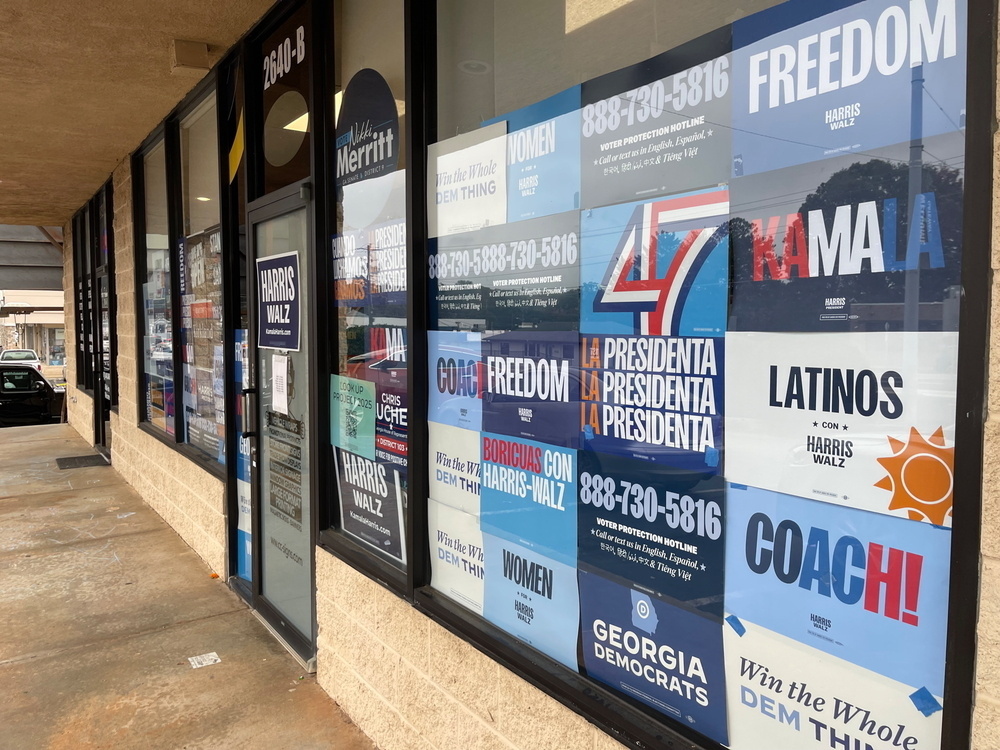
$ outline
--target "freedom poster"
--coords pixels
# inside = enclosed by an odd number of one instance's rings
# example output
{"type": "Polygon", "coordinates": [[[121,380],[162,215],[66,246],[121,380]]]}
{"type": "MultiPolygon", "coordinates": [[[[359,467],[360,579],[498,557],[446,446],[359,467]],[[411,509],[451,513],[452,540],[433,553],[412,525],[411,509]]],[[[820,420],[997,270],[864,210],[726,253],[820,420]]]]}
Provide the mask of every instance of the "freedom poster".
{"type": "Polygon", "coordinates": [[[724,336],[729,295],[729,189],[716,188],[644,202],[612,206],[582,212],[581,224],[581,307],[580,330],[589,333],[705,336],[724,336]]]}
{"type": "Polygon", "coordinates": [[[917,689],[924,688],[934,695],[943,694],[951,536],[949,529],[752,488],[729,485],[726,563],[726,610],[741,621],[749,621],[835,657],[917,689]]]}
{"type": "Polygon", "coordinates": [[[733,23],[733,84],[732,105],[734,176],[747,175],[937,135],[964,128],[966,63],[966,2],[962,0],[913,0],[907,4],[892,0],[822,3],[794,0],[733,23]],[[849,6],[818,15],[836,5],[849,6]]]}
{"type": "Polygon", "coordinates": [[[577,451],[536,442],[483,432],[481,456],[481,523],[483,531],[513,541],[574,568],[577,561],[577,451]]]}
{"type": "Polygon", "coordinates": [[[729,481],[798,496],[944,526],[950,525],[953,494],[958,333],[887,333],[859,332],[847,334],[812,334],[730,333],[727,337],[727,351],[726,476],[729,481]]]}
{"type": "Polygon", "coordinates": [[[828,750],[832,747],[936,748],[940,746],[942,698],[923,687],[918,689],[828,655],[748,621],[730,615],[724,627],[730,742],[732,750],[828,750]]]}
{"type": "Polygon", "coordinates": [[[672,606],[639,588],[624,586],[592,573],[580,571],[580,607],[584,667],[588,675],[723,744],[728,742],[722,623],[672,606]]]}
{"type": "Polygon", "coordinates": [[[676,49],[584,83],[581,88],[581,169],[582,207],[586,209],[630,201],[644,197],[723,184],[729,179],[731,158],[730,107],[731,60],[730,55],[730,29],[726,27],[676,49]]]}
{"type": "Polygon", "coordinates": [[[437,238],[433,243],[429,263],[430,325],[439,329],[480,327],[490,330],[514,330],[522,328],[549,330],[578,330],[580,302],[579,242],[580,220],[579,212],[574,211],[437,238]]]}
{"type": "Polygon", "coordinates": [[[963,233],[964,133],[956,133],[925,140],[920,162],[908,163],[912,153],[908,143],[735,179],[730,184],[733,291],[729,330],[826,332],[888,330],[957,330],[963,233]]]}
{"type": "Polygon", "coordinates": [[[667,601],[721,617],[723,613],[725,529],[725,489],[723,478],[663,467],[634,460],[581,451],[579,455],[579,529],[578,556],[579,566],[629,585],[634,584],[655,592],[667,601]]]}
{"type": "Polygon", "coordinates": [[[575,86],[539,102],[484,122],[486,126],[505,121],[507,130],[507,221],[511,222],[578,209],[580,205],[580,86],[575,86]]]}
{"type": "Polygon", "coordinates": [[[725,347],[723,338],[691,338],[648,336],[602,336],[585,334],[581,338],[580,392],[583,446],[587,449],[695,471],[720,473],[723,445],[725,347]]]}
{"type": "Polygon", "coordinates": [[[575,332],[519,332],[515,331],[486,336],[482,340],[482,358],[486,379],[486,389],[483,401],[482,430],[548,443],[569,448],[578,448],[580,437],[578,424],[580,395],[579,368],[579,334],[575,332]]]}
{"type": "Polygon", "coordinates": [[[577,648],[579,628],[579,594],[575,567],[549,558],[502,538],[484,534],[486,567],[484,613],[486,619],[524,642],[577,672],[577,648]]]}

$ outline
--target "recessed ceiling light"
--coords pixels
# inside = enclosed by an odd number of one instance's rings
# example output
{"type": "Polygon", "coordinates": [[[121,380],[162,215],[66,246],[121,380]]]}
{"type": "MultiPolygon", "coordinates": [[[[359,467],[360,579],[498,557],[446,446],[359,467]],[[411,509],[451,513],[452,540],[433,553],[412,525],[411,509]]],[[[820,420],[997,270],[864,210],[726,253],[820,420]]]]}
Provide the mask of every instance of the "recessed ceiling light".
{"type": "Polygon", "coordinates": [[[211,201],[211,198],[202,196],[197,196],[196,200],[204,202],[208,202],[211,201]]]}
{"type": "Polygon", "coordinates": [[[458,68],[463,72],[474,75],[486,75],[492,71],[492,66],[489,62],[471,59],[458,62],[458,68]]]}

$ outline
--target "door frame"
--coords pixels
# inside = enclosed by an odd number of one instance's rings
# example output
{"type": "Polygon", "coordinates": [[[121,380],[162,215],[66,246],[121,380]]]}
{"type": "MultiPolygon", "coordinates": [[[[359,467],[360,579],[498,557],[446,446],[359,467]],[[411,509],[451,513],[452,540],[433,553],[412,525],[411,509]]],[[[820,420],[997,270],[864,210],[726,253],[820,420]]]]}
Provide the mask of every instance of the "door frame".
{"type": "MultiPolygon", "coordinates": [[[[306,487],[310,513],[309,534],[309,584],[312,597],[311,633],[302,633],[285,621],[285,617],[262,596],[261,512],[258,458],[259,454],[260,420],[258,376],[256,263],[257,251],[256,225],[300,209],[305,209],[308,266],[309,272],[302,280],[301,285],[308,288],[307,304],[302,306],[299,314],[310,321],[306,335],[299,344],[309,359],[309,380],[308,395],[311,414],[315,414],[319,393],[319,377],[317,337],[317,289],[314,283],[318,252],[311,178],[306,178],[253,201],[247,205],[247,289],[248,321],[247,350],[243,365],[249,368],[248,390],[250,399],[244,401],[245,420],[250,438],[252,539],[252,580],[250,584],[250,604],[276,636],[311,670],[315,669],[316,643],[317,632],[315,551],[317,540],[317,525],[320,458],[318,436],[320,419],[315,416],[304,447],[308,451],[310,468],[306,487]]],[[[237,518],[230,518],[230,526],[236,523],[237,518]]]]}

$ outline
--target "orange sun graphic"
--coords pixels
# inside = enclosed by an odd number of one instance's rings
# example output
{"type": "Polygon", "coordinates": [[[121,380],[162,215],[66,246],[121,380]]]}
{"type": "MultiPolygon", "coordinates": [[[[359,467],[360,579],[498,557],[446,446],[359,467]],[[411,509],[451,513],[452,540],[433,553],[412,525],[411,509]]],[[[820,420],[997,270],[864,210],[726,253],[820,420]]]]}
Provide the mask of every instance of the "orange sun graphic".
{"type": "Polygon", "coordinates": [[[894,492],[888,510],[906,509],[911,520],[925,520],[936,525],[943,526],[947,517],[952,514],[954,481],[954,447],[946,448],[943,429],[939,427],[927,441],[915,428],[911,428],[907,444],[890,436],[888,440],[893,452],[892,456],[876,459],[889,474],[873,486],[894,492]]]}

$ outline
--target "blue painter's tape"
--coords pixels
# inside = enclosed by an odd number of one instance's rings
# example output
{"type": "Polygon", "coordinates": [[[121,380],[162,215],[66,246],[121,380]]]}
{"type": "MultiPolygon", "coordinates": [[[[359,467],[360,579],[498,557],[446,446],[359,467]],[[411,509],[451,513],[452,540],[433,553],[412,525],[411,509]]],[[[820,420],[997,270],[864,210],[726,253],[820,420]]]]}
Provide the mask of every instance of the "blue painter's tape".
{"type": "Polygon", "coordinates": [[[585,425],[583,429],[584,437],[588,440],[592,440],[595,436],[593,428],[589,425],[585,425]]]}
{"type": "Polygon", "coordinates": [[[725,620],[740,637],[744,636],[746,632],[746,628],[738,618],[734,615],[729,616],[725,620]]]}
{"type": "Polygon", "coordinates": [[[720,457],[720,451],[714,447],[710,446],[705,450],[705,462],[707,466],[712,467],[718,466],[720,457]]]}
{"type": "Polygon", "coordinates": [[[742,484],[731,483],[730,485],[729,485],[731,489],[738,490],[747,490],[749,486],[742,484]]]}
{"type": "Polygon", "coordinates": [[[926,718],[943,709],[941,705],[933,695],[926,687],[922,687],[909,696],[914,705],[926,718]]]}

